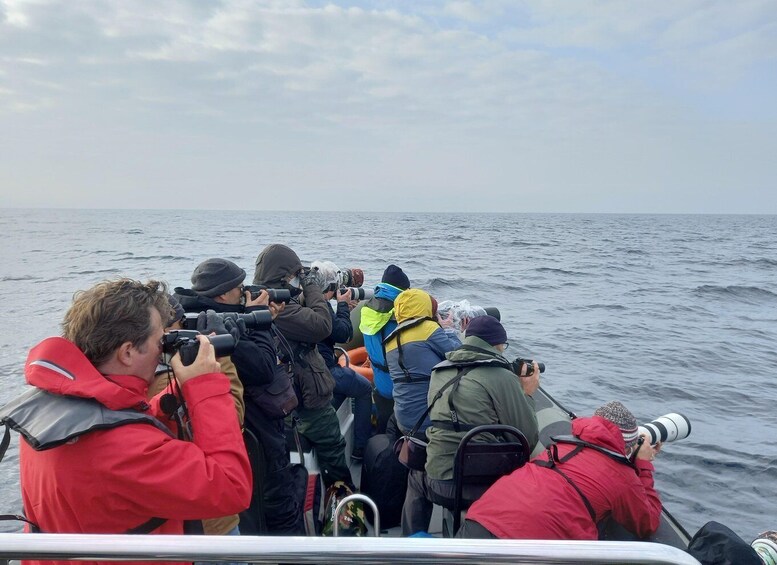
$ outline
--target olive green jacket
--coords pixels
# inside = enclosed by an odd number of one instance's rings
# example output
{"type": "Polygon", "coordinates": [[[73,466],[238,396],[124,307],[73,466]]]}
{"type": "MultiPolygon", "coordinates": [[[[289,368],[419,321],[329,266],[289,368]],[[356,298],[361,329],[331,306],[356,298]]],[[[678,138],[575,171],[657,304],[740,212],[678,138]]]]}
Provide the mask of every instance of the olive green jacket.
{"type": "MultiPolygon", "coordinates": [[[[532,450],[538,441],[538,427],[533,399],[524,394],[519,378],[510,370],[501,366],[481,365],[475,367],[462,377],[459,383],[446,389],[431,409],[432,426],[426,431],[428,440],[426,471],[430,478],[440,480],[452,480],[454,456],[457,448],[467,430],[457,431],[435,426],[435,422],[452,422],[448,400],[449,395],[453,394],[452,400],[460,423],[475,426],[489,424],[504,424],[516,427],[525,434],[532,450]]],[[[463,345],[478,348],[478,352],[459,348],[446,354],[447,360],[453,363],[470,363],[474,361],[499,360],[508,363],[498,351],[480,338],[472,336],[464,340],[463,345]]],[[[428,398],[430,403],[441,388],[457,374],[457,367],[436,368],[432,373],[428,398]]],[[[499,440],[489,433],[477,437],[473,441],[493,442],[499,440]]]]}

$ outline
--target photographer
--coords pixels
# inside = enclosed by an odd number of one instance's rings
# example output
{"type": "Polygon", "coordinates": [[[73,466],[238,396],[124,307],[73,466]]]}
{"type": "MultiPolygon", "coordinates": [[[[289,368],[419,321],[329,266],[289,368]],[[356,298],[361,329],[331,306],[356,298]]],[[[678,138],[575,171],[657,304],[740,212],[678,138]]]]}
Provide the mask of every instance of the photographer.
{"type": "MultiPolygon", "coordinates": [[[[302,511],[289,486],[292,482],[289,454],[286,445],[286,427],[283,419],[269,413],[263,403],[268,399],[267,387],[272,386],[275,379],[287,378],[283,367],[278,365],[275,344],[270,329],[247,329],[238,340],[231,358],[237,369],[237,374],[244,388],[245,426],[258,438],[264,457],[263,481],[261,486],[262,500],[252,500],[251,509],[241,515],[240,530],[245,534],[303,534],[302,511]]],[[[250,313],[268,309],[268,294],[265,290],[254,299],[241,287],[247,273],[230,260],[214,258],[203,262],[196,267],[191,277],[192,289],[175,288],[175,295],[186,312],[200,312],[204,311],[250,313]]],[[[284,308],[284,304],[269,303],[269,309],[274,318],[284,308]]]]}
{"type": "Polygon", "coordinates": [[[662,445],[651,446],[649,441],[640,440],[636,418],[620,402],[614,401],[599,407],[591,418],[578,418],[572,421],[572,437],[556,439],[556,444],[548,447],[547,451],[507,476],[501,478],[469,509],[466,521],[456,537],[517,539],[598,540],[598,523],[609,516],[641,539],[653,533],[659,527],[662,504],[653,482],[653,462],[662,445]]]}
{"type": "MultiPolygon", "coordinates": [[[[453,498],[453,468],[455,453],[466,432],[477,426],[498,423],[514,426],[524,433],[533,449],[538,440],[538,428],[532,396],[539,386],[539,367],[534,363],[531,376],[517,376],[511,364],[503,355],[508,343],[506,331],[500,322],[491,316],[480,316],[471,320],[467,327],[463,344],[460,348],[446,355],[446,360],[435,367],[432,373],[428,395],[429,401],[465,367],[467,371],[458,383],[446,389],[430,411],[431,425],[426,432],[428,439],[426,472],[410,471],[402,519],[403,536],[428,529],[434,502],[451,509],[453,498]],[[454,405],[460,426],[457,431],[452,420],[450,405],[454,405]]],[[[485,434],[475,437],[474,442],[496,442],[498,438],[485,434]]]]}
{"type": "Polygon", "coordinates": [[[337,409],[346,398],[353,398],[354,434],[352,461],[362,461],[364,449],[371,434],[372,386],[369,380],[349,367],[341,367],[335,357],[334,348],[336,344],[350,341],[354,333],[350,313],[358,302],[351,297],[350,289],[339,289],[340,278],[337,266],[329,261],[314,261],[311,265],[311,269],[318,269],[322,276],[324,286],[322,289],[324,297],[327,301],[337,298],[337,310],[332,312],[332,331],[329,337],[319,343],[318,348],[335,381],[335,387],[333,391],[333,406],[337,409]]]}
{"type": "Polygon", "coordinates": [[[101,283],[76,295],[62,323],[63,337],[47,338],[30,351],[25,368],[26,381],[35,388],[4,408],[1,417],[13,420],[24,432],[25,441],[20,442],[21,489],[26,516],[45,533],[126,533],[183,534],[183,520],[221,516],[240,511],[248,505],[251,493],[250,468],[226,377],[221,373],[211,343],[201,335],[196,359],[189,365],[183,365],[178,354],[170,361],[188,403],[193,441],[177,440],[164,423],[157,397],[149,404],[145,391],[154,374],[161,351],[164,323],[172,316],[165,285],[154,280],[145,284],[127,279],[101,283]],[[46,413],[45,421],[25,418],[24,412],[33,416],[46,413]],[[28,408],[18,413],[14,407],[28,408]],[[39,444],[44,436],[48,443],[39,444]]]}
{"type": "Polygon", "coordinates": [[[314,447],[325,485],[329,487],[336,481],[343,481],[352,486],[351,474],[345,459],[346,443],[340,431],[339,422],[332,404],[332,394],[335,384],[323,358],[316,347],[317,343],[329,337],[332,331],[331,309],[323,296],[321,289],[323,285],[319,271],[305,270],[295,252],[284,244],[270,244],[257,256],[253,283],[273,288],[289,289],[299,302],[292,302],[279,314],[275,322],[278,329],[288,343],[291,351],[282,358],[293,373],[295,386],[299,400],[297,411],[299,422],[299,431],[314,447]]]}

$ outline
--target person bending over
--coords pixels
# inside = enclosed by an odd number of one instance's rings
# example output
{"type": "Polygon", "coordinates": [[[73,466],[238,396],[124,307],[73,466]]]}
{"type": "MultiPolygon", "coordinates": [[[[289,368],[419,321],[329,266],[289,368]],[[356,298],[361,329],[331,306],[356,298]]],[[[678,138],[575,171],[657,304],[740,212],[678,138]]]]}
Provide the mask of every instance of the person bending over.
{"type": "Polygon", "coordinates": [[[572,420],[572,436],[555,438],[556,444],[549,446],[547,451],[509,475],[501,478],[478,500],[470,507],[464,524],[456,537],[517,539],[598,540],[598,523],[609,516],[641,539],[653,534],[659,526],[662,507],[653,479],[653,462],[661,447],[639,438],[637,421],[623,404],[614,400],[598,408],[591,417],[572,420]]]}

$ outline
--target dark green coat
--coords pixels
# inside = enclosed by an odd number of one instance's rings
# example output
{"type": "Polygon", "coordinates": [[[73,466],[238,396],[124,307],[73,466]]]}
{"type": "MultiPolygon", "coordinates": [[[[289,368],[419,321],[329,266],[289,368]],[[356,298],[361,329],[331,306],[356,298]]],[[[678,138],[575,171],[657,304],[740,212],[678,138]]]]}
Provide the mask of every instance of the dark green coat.
{"type": "MultiPolygon", "coordinates": [[[[426,430],[428,438],[426,472],[431,479],[452,480],[454,455],[458,446],[466,431],[458,432],[434,426],[435,421],[451,421],[448,398],[453,389],[453,400],[460,422],[473,426],[498,423],[515,426],[524,433],[533,449],[538,440],[538,428],[533,398],[525,395],[518,377],[509,369],[498,366],[482,365],[470,370],[459,383],[446,389],[431,410],[432,426],[426,430]]],[[[496,349],[482,339],[472,336],[464,340],[463,344],[483,349],[483,353],[459,349],[447,354],[446,358],[453,363],[492,359],[508,362],[496,349]]],[[[446,367],[432,372],[428,399],[429,403],[445,383],[457,375],[456,367],[446,367]]],[[[479,437],[481,441],[498,441],[494,436],[484,435],[479,437]]]]}

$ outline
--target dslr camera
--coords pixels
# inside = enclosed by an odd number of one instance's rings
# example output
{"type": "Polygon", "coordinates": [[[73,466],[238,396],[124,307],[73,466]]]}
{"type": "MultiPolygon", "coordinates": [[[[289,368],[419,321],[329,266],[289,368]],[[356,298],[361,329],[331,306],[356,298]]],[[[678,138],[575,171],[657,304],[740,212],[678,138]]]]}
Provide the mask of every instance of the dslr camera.
{"type": "MultiPolygon", "coordinates": [[[[534,365],[533,367],[534,360],[528,359],[517,358],[511,363],[513,371],[516,375],[521,376],[524,366],[526,366],[526,372],[524,376],[529,376],[533,375],[534,371],[534,365]]],[[[538,367],[541,374],[545,372],[545,363],[538,363],[538,367]]]]}
{"type": "Polygon", "coordinates": [[[268,293],[270,302],[278,304],[283,303],[288,304],[291,300],[291,292],[287,289],[283,289],[269,288],[262,285],[245,285],[243,288],[251,293],[251,299],[254,300],[258,297],[262,290],[266,290],[268,293]]]}
{"type": "MultiPolygon", "coordinates": [[[[273,320],[272,313],[268,310],[259,310],[248,313],[226,312],[216,314],[224,321],[228,319],[241,320],[244,322],[246,329],[267,330],[271,328],[273,320]]],[[[199,313],[186,313],[183,325],[184,329],[189,330],[196,330],[199,313]]]]}
{"type": "MultiPolygon", "coordinates": [[[[195,330],[177,330],[166,333],[162,339],[162,353],[171,356],[178,352],[184,365],[190,365],[196,359],[199,349],[199,342],[196,337],[201,334],[195,330]]],[[[228,334],[221,335],[207,336],[209,340],[214,347],[216,357],[224,357],[232,354],[235,346],[235,341],[232,335],[228,334]]]]}

